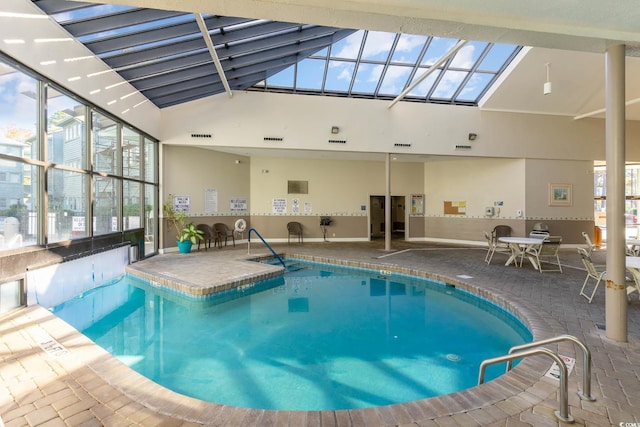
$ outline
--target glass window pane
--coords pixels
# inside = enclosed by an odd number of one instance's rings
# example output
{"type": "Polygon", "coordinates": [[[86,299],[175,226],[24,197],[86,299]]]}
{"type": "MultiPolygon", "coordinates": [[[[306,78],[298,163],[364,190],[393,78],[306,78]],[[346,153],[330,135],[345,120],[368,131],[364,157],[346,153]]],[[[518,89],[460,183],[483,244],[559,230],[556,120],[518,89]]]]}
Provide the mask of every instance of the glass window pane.
{"type": "Polygon", "coordinates": [[[494,44],[479,66],[479,69],[485,71],[496,71],[500,70],[503,66],[505,62],[514,51],[517,47],[517,46],[501,44],[494,44]]]}
{"type": "Polygon", "coordinates": [[[157,210],[156,187],[152,185],[144,185],[145,193],[145,222],[144,226],[145,242],[145,246],[144,255],[146,256],[151,254],[157,252],[157,219],[156,214],[157,210]]]}
{"type": "Polygon", "coordinates": [[[113,174],[117,174],[118,168],[117,162],[118,142],[118,124],[113,120],[97,112],[93,112],[93,170],[113,174]]]}
{"type": "Polygon", "coordinates": [[[480,95],[491,81],[494,76],[493,74],[479,73],[474,73],[465,86],[456,99],[458,101],[476,101],[480,95]]]}
{"type": "Polygon", "coordinates": [[[320,90],[324,76],[324,70],[326,61],[322,60],[308,59],[303,59],[298,65],[296,83],[296,88],[299,90],[309,89],[314,90],[320,90]]]}
{"type": "Polygon", "coordinates": [[[386,62],[389,57],[390,51],[393,45],[396,35],[395,33],[389,33],[373,31],[369,31],[367,35],[362,57],[363,60],[386,62]]]}
{"type": "Polygon", "coordinates": [[[42,167],[0,159],[0,250],[4,250],[37,244],[38,222],[38,174],[42,172],[42,167]]]}
{"type": "Polygon", "coordinates": [[[85,118],[85,106],[74,99],[59,92],[54,87],[49,87],[47,94],[47,120],[48,146],[47,150],[48,160],[54,163],[80,168],[86,168],[85,150],[86,144],[84,132],[85,118]]]}
{"type": "Polygon", "coordinates": [[[447,70],[442,79],[438,84],[432,96],[434,98],[450,99],[454,94],[468,73],[467,72],[455,71],[447,70]]]}
{"type": "Polygon", "coordinates": [[[457,68],[472,69],[478,59],[488,44],[484,42],[469,42],[459,50],[454,57],[451,62],[450,67],[457,68]]]}
{"type": "Polygon", "coordinates": [[[15,280],[0,284],[0,314],[6,313],[15,308],[21,306],[22,294],[22,280],[15,280]]]}
{"type": "MultiPolygon", "coordinates": [[[[411,90],[408,94],[410,96],[426,97],[431,90],[436,80],[441,72],[440,70],[436,70],[427,77],[419,84],[411,90]]],[[[411,84],[413,84],[413,82],[427,71],[426,69],[419,69],[411,84]]]]}
{"type": "Polygon", "coordinates": [[[142,136],[137,132],[127,127],[123,127],[122,159],[122,177],[141,178],[140,168],[141,164],[141,144],[142,136]]]}
{"type": "Polygon", "coordinates": [[[454,47],[458,40],[453,39],[443,38],[434,37],[431,42],[427,51],[421,63],[423,65],[432,65],[436,62],[447,53],[450,49],[454,47]]]}
{"type": "Polygon", "coordinates": [[[137,182],[125,180],[123,183],[123,230],[129,230],[143,227],[143,224],[141,220],[142,204],[141,195],[141,184],[137,182]]]}
{"type": "Polygon", "coordinates": [[[336,91],[348,91],[352,78],[355,67],[355,63],[343,61],[330,61],[325,84],[325,90],[336,91]]]}
{"type": "Polygon", "coordinates": [[[388,66],[382,85],[379,91],[380,94],[397,95],[406,87],[406,84],[412,70],[412,67],[400,66],[388,66]]]}
{"type": "Polygon", "coordinates": [[[384,65],[362,64],[358,65],[358,69],[352,92],[356,92],[373,94],[375,91],[383,69],[384,65]]]}
{"type": "Polygon", "coordinates": [[[152,140],[145,138],[144,164],[145,170],[145,181],[156,183],[157,181],[156,167],[157,149],[157,144],[152,140]]]}
{"type": "Polygon", "coordinates": [[[267,87],[282,87],[293,88],[294,82],[294,77],[295,65],[292,65],[267,79],[267,87]]]}
{"type": "Polygon", "coordinates": [[[406,34],[402,34],[397,44],[392,57],[392,62],[397,62],[409,64],[415,64],[428,38],[429,37],[406,34]]]}
{"type": "Polygon", "coordinates": [[[93,229],[94,235],[101,235],[119,231],[118,222],[119,204],[120,180],[108,177],[93,176],[94,207],[93,214],[93,229]]]}
{"type": "Polygon", "coordinates": [[[37,81],[5,64],[0,62],[0,101],[0,153],[19,157],[38,158],[36,134],[37,130],[37,81]]]}
{"type": "Polygon", "coordinates": [[[364,34],[364,30],[360,30],[341,40],[337,42],[331,46],[331,58],[352,59],[356,59],[360,51],[363,38],[364,34]]]}
{"type": "Polygon", "coordinates": [[[87,198],[85,194],[86,185],[89,175],[60,169],[50,168],[47,175],[48,193],[48,216],[47,229],[49,243],[89,236],[86,224],[86,202],[87,198]]]}

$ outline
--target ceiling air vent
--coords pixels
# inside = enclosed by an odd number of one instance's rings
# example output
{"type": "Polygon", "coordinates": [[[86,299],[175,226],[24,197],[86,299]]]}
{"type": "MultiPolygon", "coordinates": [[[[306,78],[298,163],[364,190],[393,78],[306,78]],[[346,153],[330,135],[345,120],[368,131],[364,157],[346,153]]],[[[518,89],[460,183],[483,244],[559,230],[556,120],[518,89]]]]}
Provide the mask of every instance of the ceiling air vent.
{"type": "Polygon", "coordinates": [[[283,137],[264,137],[264,141],[267,142],[281,142],[283,141],[283,137]]]}
{"type": "Polygon", "coordinates": [[[212,134],[208,133],[191,133],[191,138],[212,138],[212,134]]]}
{"type": "Polygon", "coordinates": [[[456,145],[455,148],[457,150],[467,150],[472,148],[472,146],[470,145],[456,145]]]}
{"type": "Polygon", "coordinates": [[[347,141],[346,140],[330,139],[329,138],[328,143],[333,144],[346,144],[347,141]]]}
{"type": "Polygon", "coordinates": [[[412,144],[408,143],[394,143],[394,146],[397,147],[407,148],[411,147],[412,144]]]}

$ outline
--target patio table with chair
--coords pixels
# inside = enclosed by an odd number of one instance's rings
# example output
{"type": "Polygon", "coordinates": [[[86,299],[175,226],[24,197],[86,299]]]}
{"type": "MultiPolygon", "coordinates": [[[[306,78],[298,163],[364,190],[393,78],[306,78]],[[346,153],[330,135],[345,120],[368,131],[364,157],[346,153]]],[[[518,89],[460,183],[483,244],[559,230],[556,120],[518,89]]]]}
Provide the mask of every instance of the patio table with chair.
{"type": "Polygon", "coordinates": [[[528,237],[517,237],[511,236],[509,237],[500,237],[498,240],[508,245],[511,251],[511,255],[505,264],[505,267],[513,263],[517,266],[521,268],[524,257],[526,256],[537,271],[539,267],[535,258],[530,252],[531,248],[540,247],[543,243],[544,239],[528,237]],[[520,258],[519,264],[518,262],[518,258],[520,258]]]}

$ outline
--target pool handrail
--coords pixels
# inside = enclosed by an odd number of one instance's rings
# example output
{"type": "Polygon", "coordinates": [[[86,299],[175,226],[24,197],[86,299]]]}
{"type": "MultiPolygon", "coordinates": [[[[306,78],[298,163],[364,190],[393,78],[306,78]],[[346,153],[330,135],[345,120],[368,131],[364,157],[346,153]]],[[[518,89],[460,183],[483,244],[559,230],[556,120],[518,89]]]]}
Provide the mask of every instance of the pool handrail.
{"type": "Polygon", "coordinates": [[[554,412],[555,417],[567,423],[573,423],[574,419],[569,411],[568,398],[568,369],[561,357],[552,351],[542,347],[537,347],[519,352],[484,360],[480,366],[478,381],[478,385],[484,384],[485,370],[487,366],[533,355],[545,355],[553,359],[559,367],[559,385],[560,391],[558,400],[559,410],[554,412]]]}
{"type": "Polygon", "coordinates": [[[255,228],[250,228],[248,231],[248,253],[250,254],[251,232],[254,232],[260,239],[263,243],[280,262],[286,270],[286,266],[283,260],[264,239],[260,234],[255,228]]]}
{"type": "MultiPolygon", "coordinates": [[[[592,365],[591,353],[584,343],[574,336],[566,334],[564,334],[552,338],[541,340],[512,347],[507,354],[512,354],[519,351],[548,344],[557,343],[564,341],[570,341],[577,345],[582,350],[583,360],[583,382],[582,391],[577,393],[582,400],[594,401],[597,399],[591,395],[591,363],[592,365]]],[[[506,371],[509,371],[512,367],[512,360],[508,360],[506,366],[506,371]]]]}

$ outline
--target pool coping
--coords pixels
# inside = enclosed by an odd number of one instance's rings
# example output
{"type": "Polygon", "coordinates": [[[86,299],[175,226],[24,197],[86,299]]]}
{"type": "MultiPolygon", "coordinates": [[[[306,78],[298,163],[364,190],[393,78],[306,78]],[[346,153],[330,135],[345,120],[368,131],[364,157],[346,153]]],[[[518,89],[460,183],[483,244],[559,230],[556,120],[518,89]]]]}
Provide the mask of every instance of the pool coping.
{"type": "MultiPolygon", "coordinates": [[[[140,375],[83,336],[79,332],[74,341],[85,341],[82,345],[82,356],[88,367],[126,396],[161,414],[189,422],[218,425],[223,423],[235,425],[231,420],[273,420],[285,417],[290,420],[331,419],[338,424],[365,425],[400,425],[448,417],[497,420],[504,419],[546,401],[553,400],[558,392],[558,381],[543,376],[551,365],[551,360],[537,357],[525,359],[509,372],[487,383],[450,394],[409,402],[369,408],[321,411],[284,411],[241,408],[206,402],[171,391],[140,375]],[[490,409],[496,406],[500,411],[490,409]]],[[[528,308],[526,302],[512,296],[507,299],[487,289],[480,288],[463,280],[391,264],[382,264],[297,254],[282,253],[284,257],[345,266],[387,271],[431,279],[454,285],[459,288],[486,299],[514,314],[529,328],[535,341],[552,337],[552,326],[534,311],[528,308]]],[[[207,291],[198,290],[195,295],[202,296],[272,277],[283,272],[282,267],[273,266],[273,271],[225,281],[207,291]]],[[[185,293],[185,283],[169,277],[156,277],[154,282],[185,293]]],[[[142,272],[133,265],[127,268],[127,272],[148,279],[154,279],[153,273],[142,272]]],[[[242,262],[254,262],[258,259],[269,257],[248,255],[235,259],[242,262]]],[[[556,406],[547,407],[549,420],[555,420],[553,413],[556,406]]]]}

